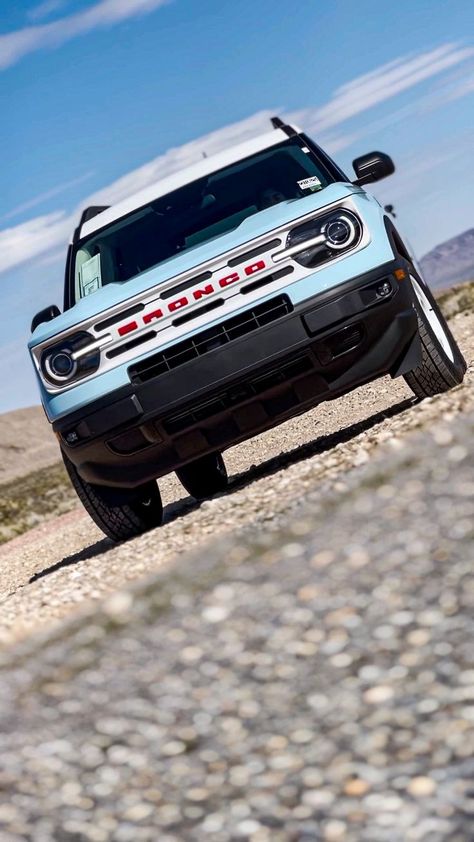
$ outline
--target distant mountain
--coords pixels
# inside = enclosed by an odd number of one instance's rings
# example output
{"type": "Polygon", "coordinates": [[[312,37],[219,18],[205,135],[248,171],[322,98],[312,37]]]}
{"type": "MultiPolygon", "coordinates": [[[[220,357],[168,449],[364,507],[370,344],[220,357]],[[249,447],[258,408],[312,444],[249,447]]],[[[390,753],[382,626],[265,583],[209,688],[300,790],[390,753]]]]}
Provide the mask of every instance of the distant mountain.
{"type": "Polygon", "coordinates": [[[437,288],[448,287],[460,282],[474,279],[474,227],[444,242],[437,246],[421,259],[420,264],[426,279],[432,287],[437,288]]]}

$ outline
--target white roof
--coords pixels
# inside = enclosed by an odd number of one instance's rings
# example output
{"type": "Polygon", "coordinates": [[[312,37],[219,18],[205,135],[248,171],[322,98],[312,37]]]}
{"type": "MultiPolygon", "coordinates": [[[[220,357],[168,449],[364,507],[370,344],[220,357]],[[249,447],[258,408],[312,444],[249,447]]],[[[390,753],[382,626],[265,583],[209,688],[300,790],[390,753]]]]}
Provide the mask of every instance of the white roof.
{"type": "Polygon", "coordinates": [[[287,133],[281,129],[277,128],[203,159],[198,162],[154,183],[112,206],[83,224],[80,233],[81,238],[119,219],[133,211],[176,189],[265,149],[289,139],[287,133]]]}

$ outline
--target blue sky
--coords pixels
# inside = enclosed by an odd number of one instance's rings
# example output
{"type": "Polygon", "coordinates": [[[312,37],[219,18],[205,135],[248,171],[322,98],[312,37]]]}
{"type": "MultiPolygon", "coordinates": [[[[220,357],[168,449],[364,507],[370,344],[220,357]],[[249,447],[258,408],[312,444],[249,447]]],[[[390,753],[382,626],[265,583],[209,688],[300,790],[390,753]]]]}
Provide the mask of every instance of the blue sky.
{"type": "Polygon", "coordinates": [[[353,157],[375,148],[393,155],[398,172],[373,190],[382,201],[395,203],[400,224],[420,256],[439,242],[474,225],[472,206],[474,109],[474,4],[469,0],[400,0],[396,3],[302,0],[297,6],[273,0],[59,0],[3,1],[0,12],[1,189],[0,194],[0,281],[3,296],[0,368],[0,412],[39,401],[25,348],[32,313],[53,302],[60,304],[65,246],[82,207],[96,201],[109,203],[214,149],[265,129],[270,114],[282,113],[308,130],[350,172],[353,157]]]}

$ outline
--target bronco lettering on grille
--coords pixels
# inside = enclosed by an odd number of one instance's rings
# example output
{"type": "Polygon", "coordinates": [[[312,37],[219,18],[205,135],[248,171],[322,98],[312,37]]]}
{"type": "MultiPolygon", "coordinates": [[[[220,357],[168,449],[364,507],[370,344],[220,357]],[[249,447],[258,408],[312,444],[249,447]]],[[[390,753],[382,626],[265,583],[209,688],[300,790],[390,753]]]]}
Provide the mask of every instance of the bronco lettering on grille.
{"type": "Polygon", "coordinates": [[[219,288],[223,289],[238,281],[244,280],[248,277],[266,268],[266,264],[264,260],[260,260],[244,267],[241,273],[236,271],[222,277],[218,280],[209,282],[203,287],[198,287],[190,292],[186,295],[171,301],[162,307],[156,308],[145,313],[138,319],[132,320],[118,327],[118,336],[123,337],[166,316],[184,308],[197,301],[199,301],[205,296],[216,292],[219,288]]]}

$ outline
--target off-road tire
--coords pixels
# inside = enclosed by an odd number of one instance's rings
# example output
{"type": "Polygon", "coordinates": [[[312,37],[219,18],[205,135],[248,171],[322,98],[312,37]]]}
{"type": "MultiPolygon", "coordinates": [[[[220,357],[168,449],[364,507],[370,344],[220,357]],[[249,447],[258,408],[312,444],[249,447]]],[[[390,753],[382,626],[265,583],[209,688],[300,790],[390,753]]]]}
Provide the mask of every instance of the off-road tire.
{"type": "Polygon", "coordinates": [[[221,453],[213,453],[200,458],[182,467],[176,471],[179,480],[189,494],[197,500],[203,500],[226,490],[228,486],[228,476],[224,461],[221,453]]]}
{"type": "Polygon", "coordinates": [[[163,509],[161,497],[157,484],[154,480],[134,489],[117,489],[93,485],[82,479],[73,463],[63,454],[64,463],[73,486],[82,504],[92,519],[107,536],[117,542],[124,541],[160,525],[163,518],[163,509]]]}
{"type": "Polygon", "coordinates": [[[463,356],[431,291],[418,277],[412,276],[412,284],[414,291],[414,305],[417,313],[421,343],[422,357],[420,365],[403,377],[416,396],[421,399],[445,392],[462,383],[467,366],[463,356]]]}

